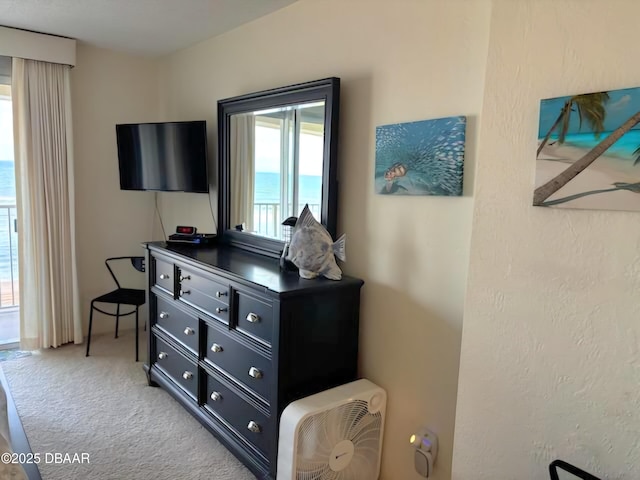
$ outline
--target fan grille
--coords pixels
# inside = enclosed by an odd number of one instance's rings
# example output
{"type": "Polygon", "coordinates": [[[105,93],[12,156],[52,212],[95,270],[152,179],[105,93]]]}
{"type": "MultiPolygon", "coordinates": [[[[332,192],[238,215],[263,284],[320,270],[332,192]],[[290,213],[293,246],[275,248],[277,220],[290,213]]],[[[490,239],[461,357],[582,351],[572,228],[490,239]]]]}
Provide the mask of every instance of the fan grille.
{"type": "Polygon", "coordinates": [[[367,401],[355,400],[306,418],[300,426],[299,430],[296,453],[296,480],[370,480],[376,477],[380,450],[382,421],[381,413],[369,413],[367,401]],[[353,441],[354,449],[353,457],[347,467],[339,471],[332,470],[329,464],[330,455],[334,454],[333,449],[340,442],[345,440],[353,441]]]}

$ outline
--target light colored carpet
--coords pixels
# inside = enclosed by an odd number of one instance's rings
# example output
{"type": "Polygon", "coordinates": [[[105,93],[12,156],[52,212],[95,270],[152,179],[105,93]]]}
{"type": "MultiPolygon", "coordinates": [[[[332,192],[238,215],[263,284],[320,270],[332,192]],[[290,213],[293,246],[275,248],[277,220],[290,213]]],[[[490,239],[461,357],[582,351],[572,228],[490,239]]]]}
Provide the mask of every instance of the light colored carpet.
{"type": "MultiPolygon", "coordinates": [[[[134,362],[134,331],[127,331],[117,340],[111,335],[93,336],[90,357],[84,358],[85,345],[69,345],[1,363],[5,373],[33,452],[38,453],[89,453],[90,464],[59,465],[40,463],[39,467],[43,480],[183,479],[256,480],[250,472],[164,390],[148,386],[141,362],[134,362]]],[[[140,359],[146,358],[145,335],[141,332],[140,359]]]]}

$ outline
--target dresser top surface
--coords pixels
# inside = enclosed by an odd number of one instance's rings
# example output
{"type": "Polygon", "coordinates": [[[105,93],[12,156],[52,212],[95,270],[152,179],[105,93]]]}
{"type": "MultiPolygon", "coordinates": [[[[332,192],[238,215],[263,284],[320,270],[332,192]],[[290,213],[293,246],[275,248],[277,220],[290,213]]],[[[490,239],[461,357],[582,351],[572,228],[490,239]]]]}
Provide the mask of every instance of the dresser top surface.
{"type": "Polygon", "coordinates": [[[284,272],[280,269],[279,260],[222,244],[207,246],[175,245],[164,242],[148,242],[143,245],[152,251],[190,261],[200,267],[215,273],[221,274],[238,281],[251,283],[281,295],[296,294],[313,290],[322,290],[352,286],[360,286],[364,283],[362,280],[344,275],[340,281],[329,280],[325,278],[307,279],[302,279],[296,271],[288,271],[284,272]]]}

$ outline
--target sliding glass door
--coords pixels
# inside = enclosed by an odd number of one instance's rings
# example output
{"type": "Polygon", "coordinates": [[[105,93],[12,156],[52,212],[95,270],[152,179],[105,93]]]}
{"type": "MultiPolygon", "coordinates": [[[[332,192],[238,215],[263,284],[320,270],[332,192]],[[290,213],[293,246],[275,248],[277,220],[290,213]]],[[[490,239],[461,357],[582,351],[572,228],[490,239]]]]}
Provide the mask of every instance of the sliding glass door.
{"type": "Polygon", "coordinates": [[[17,242],[15,176],[14,164],[12,107],[10,86],[0,84],[0,348],[13,347],[19,340],[19,323],[18,258],[17,242]]]}

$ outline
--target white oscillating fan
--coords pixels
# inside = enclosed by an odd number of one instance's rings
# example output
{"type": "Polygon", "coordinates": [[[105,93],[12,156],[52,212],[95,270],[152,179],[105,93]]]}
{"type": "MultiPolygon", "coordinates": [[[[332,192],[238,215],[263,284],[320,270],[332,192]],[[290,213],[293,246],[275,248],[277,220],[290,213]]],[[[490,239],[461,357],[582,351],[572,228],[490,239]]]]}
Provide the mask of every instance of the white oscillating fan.
{"type": "Polygon", "coordinates": [[[381,451],[386,403],[386,391],[367,380],[363,379],[309,396],[291,403],[283,411],[280,422],[277,469],[277,480],[375,480],[379,478],[381,451]]]}

